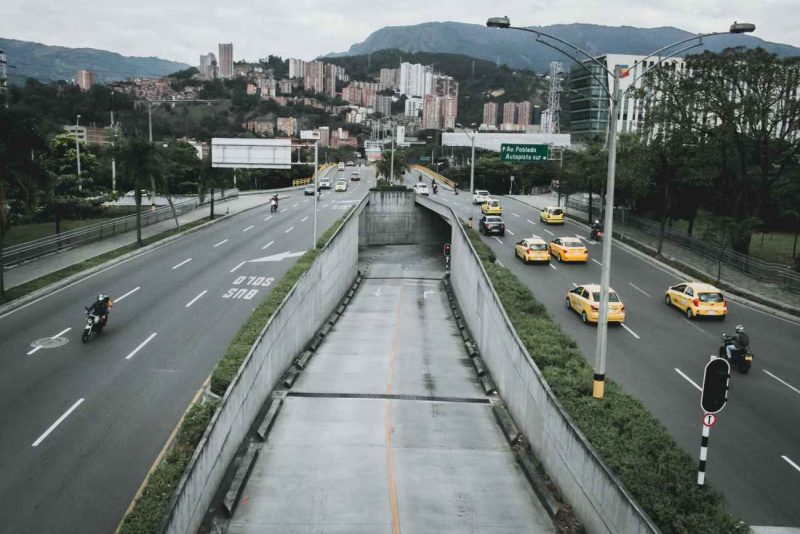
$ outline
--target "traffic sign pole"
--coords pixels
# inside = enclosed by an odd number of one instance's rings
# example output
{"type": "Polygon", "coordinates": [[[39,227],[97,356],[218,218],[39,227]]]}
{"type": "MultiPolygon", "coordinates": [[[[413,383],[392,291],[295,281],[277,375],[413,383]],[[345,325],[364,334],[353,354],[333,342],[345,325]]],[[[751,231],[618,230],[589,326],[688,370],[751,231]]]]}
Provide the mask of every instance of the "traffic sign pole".
{"type": "MultiPolygon", "coordinates": [[[[704,420],[701,442],[700,457],[697,482],[698,486],[704,486],[705,477],[707,454],[711,425],[707,425],[705,419],[704,420]]],[[[713,417],[713,415],[709,414],[713,417]]]]}

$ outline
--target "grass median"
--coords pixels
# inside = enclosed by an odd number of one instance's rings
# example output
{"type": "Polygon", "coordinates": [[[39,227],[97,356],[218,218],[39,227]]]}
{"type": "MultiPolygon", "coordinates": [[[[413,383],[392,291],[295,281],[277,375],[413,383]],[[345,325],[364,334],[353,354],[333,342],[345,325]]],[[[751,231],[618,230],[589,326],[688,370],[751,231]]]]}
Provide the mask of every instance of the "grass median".
{"type": "Polygon", "coordinates": [[[662,424],[634,397],[624,392],[618,384],[607,379],[604,398],[600,401],[592,397],[593,371],[573,340],[551,319],[544,306],[537,301],[525,285],[509,270],[496,264],[492,250],[483,242],[475,231],[467,229],[467,233],[516,332],[562,405],[607,465],[611,468],[634,498],[657,524],[664,534],[725,534],[749,532],[749,527],[729,513],[720,493],[708,487],[697,487],[697,461],[677,445],[662,424]]]}
{"type": "MultiPolygon", "coordinates": [[[[156,531],[167,509],[170,499],[211,419],[218,403],[214,401],[192,406],[181,424],[174,443],[162,460],[149,476],[141,494],[137,499],[132,509],[125,517],[118,530],[118,534],[148,534],[156,531]]],[[[316,249],[307,251],[283,276],[266,297],[257,307],[232,340],[211,376],[210,387],[212,392],[220,396],[224,395],[247,355],[271,317],[300,278],[311,266],[325,245],[345,221],[351,210],[331,226],[318,240],[316,249]]]]}

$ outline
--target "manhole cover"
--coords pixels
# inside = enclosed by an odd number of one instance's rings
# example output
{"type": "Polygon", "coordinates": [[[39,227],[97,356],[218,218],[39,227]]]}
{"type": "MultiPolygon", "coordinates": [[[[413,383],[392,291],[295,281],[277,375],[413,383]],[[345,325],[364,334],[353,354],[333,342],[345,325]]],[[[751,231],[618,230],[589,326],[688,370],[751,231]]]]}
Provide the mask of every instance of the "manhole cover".
{"type": "Polygon", "coordinates": [[[39,347],[43,349],[47,349],[59,347],[64,345],[68,343],[68,339],[64,337],[60,337],[52,338],[49,337],[36,340],[30,344],[33,348],[39,347]]]}

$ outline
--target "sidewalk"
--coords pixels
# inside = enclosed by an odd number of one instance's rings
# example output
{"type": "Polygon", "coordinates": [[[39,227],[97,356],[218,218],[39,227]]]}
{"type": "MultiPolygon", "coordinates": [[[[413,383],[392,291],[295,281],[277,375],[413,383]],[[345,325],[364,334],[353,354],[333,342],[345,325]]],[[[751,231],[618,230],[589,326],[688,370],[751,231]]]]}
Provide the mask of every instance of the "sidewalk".
{"type": "MultiPolygon", "coordinates": [[[[133,230],[50,255],[7,269],[4,274],[6,290],[96,256],[136,242],[136,231],[133,230]]],[[[235,214],[248,209],[268,202],[269,194],[240,196],[228,201],[215,203],[215,215],[235,214]]],[[[171,218],[142,228],[142,237],[146,238],[175,228],[175,220],[171,218]]],[[[210,206],[205,206],[177,216],[181,225],[209,216],[210,212],[210,206]]]]}
{"type": "MultiPolygon", "coordinates": [[[[760,281],[736,269],[722,265],[720,287],[759,303],[784,310],[795,315],[800,315],[800,308],[797,295],[774,283],[760,281]]],[[[702,277],[712,282],[716,280],[718,267],[717,262],[665,240],[662,249],[662,255],[665,263],[690,275],[702,277]]],[[[657,244],[657,238],[615,220],[614,227],[615,237],[653,257],[657,244]]],[[[557,205],[557,195],[553,193],[539,195],[512,195],[508,197],[538,209],[557,205]]],[[[587,220],[587,213],[570,207],[565,212],[580,222],[587,220]]]]}

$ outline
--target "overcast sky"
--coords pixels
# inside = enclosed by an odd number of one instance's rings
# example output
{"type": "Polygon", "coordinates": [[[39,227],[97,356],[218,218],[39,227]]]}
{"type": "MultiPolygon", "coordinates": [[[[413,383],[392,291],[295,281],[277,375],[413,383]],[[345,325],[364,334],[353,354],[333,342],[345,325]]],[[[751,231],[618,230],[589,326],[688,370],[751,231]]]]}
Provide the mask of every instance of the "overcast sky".
{"type": "Polygon", "coordinates": [[[758,29],[754,35],[765,40],[800,46],[800,0],[562,0],[555,2],[547,0],[393,0],[220,0],[216,1],[202,0],[3,0],[0,10],[0,37],[40,42],[51,45],[98,48],[127,55],[152,56],[196,64],[199,54],[217,50],[218,42],[233,42],[235,59],[254,60],[269,54],[308,59],[330,52],[347,50],[352,43],[363,41],[372,32],[386,26],[410,25],[431,21],[454,21],[483,24],[488,16],[508,15],[516,25],[543,25],[580,22],[614,26],[625,25],[641,27],[673,26],[692,32],[703,32],[726,28],[734,20],[756,23],[758,29]]]}

